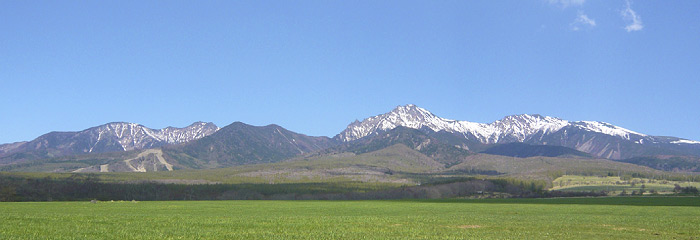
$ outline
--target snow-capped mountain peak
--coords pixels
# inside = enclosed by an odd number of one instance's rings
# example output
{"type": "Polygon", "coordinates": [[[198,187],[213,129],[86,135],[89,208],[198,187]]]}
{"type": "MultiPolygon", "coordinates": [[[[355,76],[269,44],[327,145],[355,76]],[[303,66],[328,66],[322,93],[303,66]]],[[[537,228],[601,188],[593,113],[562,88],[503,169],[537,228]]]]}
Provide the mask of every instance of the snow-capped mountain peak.
{"type": "Polygon", "coordinates": [[[568,121],[563,120],[551,117],[544,117],[536,114],[532,115],[525,114],[521,115],[513,115],[489,124],[452,120],[439,117],[424,109],[412,104],[403,106],[399,106],[388,113],[375,116],[366,119],[361,122],[355,122],[349,125],[347,129],[341,133],[336,137],[343,141],[350,141],[364,137],[378,132],[385,131],[401,126],[410,128],[419,129],[427,127],[434,131],[445,131],[455,133],[460,133],[467,137],[473,137],[484,143],[495,143],[502,139],[510,139],[522,141],[531,135],[541,131],[550,132],[556,131],[567,125],[568,121]]]}
{"type": "Polygon", "coordinates": [[[362,121],[356,121],[352,123],[342,132],[336,138],[346,142],[361,138],[378,132],[390,130],[399,126],[417,129],[428,128],[434,131],[445,131],[455,133],[460,133],[466,137],[486,144],[504,142],[522,142],[535,137],[542,137],[547,134],[556,132],[566,127],[573,127],[587,131],[595,132],[630,140],[631,135],[640,138],[647,137],[647,135],[636,132],[607,123],[590,121],[581,121],[573,122],[553,117],[531,114],[510,115],[488,124],[454,120],[442,118],[435,115],[427,110],[412,104],[398,106],[390,112],[368,118],[362,121]]]}
{"type": "Polygon", "coordinates": [[[569,121],[553,117],[531,114],[511,115],[487,124],[441,118],[422,108],[411,104],[403,106],[398,106],[390,112],[351,123],[346,129],[334,138],[347,142],[393,129],[399,126],[417,129],[429,128],[434,131],[444,131],[463,136],[466,140],[485,144],[523,142],[530,144],[555,145],[568,147],[600,157],[615,159],[664,152],[672,154],[680,152],[695,154],[700,153],[698,146],[700,142],[672,137],[662,137],[650,136],[604,122],[588,121],[569,121]]]}
{"type": "Polygon", "coordinates": [[[90,136],[92,146],[86,152],[93,152],[98,145],[105,139],[116,140],[124,151],[138,149],[149,148],[157,145],[182,143],[201,138],[216,132],[219,128],[212,123],[196,122],[184,128],[167,127],[162,129],[151,129],[139,124],[124,122],[114,122],[88,129],[77,133],[79,135],[85,135],[90,136]]]}
{"type": "Polygon", "coordinates": [[[538,114],[522,114],[520,115],[512,115],[488,124],[495,129],[494,133],[496,138],[493,143],[498,142],[502,139],[508,139],[508,140],[521,142],[533,135],[539,133],[543,134],[555,132],[570,124],[568,121],[548,116],[542,116],[538,114]]]}
{"type": "Polygon", "coordinates": [[[451,120],[438,117],[424,109],[412,104],[402,106],[398,106],[390,112],[365,119],[362,122],[356,121],[352,123],[342,132],[335,137],[343,141],[351,141],[379,132],[393,129],[399,126],[402,126],[410,128],[419,129],[426,127],[435,131],[460,129],[465,127],[459,121],[451,120]]]}

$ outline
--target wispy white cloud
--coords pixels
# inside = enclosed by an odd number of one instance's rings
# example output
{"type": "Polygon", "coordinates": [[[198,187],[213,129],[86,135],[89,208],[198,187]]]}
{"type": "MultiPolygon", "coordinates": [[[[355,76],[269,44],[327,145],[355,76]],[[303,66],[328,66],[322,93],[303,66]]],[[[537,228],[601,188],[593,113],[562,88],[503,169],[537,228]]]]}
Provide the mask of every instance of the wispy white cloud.
{"type": "Polygon", "coordinates": [[[624,20],[628,22],[628,24],[625,28],[627,32],[639,31],[643,29],[643,24],[641,18],[635,11],[631,9],[631,4],[629,0],[626,0],[626,8],[621,11],[621,14],[624,20]]]}
{"type": "Polygon", "coordinates": [[[549,4],[557,5],[563,7],[561,8],[566,8],[570,6],[580,6],[584,4],[585,0],[548,0],[549,4]]]}
{"type": "Polygon", "coordinates": [[[579,11],[576,19],[570,24],[571,28],[573,31],[577,31],[581,29],[581,27],[595,27],[596,23],[594,19],[589,18],[586,14],[583,13],[583,11],[579,11]]]}

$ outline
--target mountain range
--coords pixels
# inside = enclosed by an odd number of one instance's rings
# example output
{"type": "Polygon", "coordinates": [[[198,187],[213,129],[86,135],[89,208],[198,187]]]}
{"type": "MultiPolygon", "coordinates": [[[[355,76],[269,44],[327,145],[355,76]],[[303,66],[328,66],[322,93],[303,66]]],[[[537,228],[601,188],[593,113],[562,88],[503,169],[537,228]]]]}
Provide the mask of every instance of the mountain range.
{"type": "Polygon", "coordinates": [[[347,128],[334,138],[340,141],[349,142],[386,131],[401,126],[416,129],[428,129],[438,132],[442,131],[462,137],[472,144],[495,144],[519,142],[537,145],[546,145],[563,146],[585,152],[597,157],[612,159],[623,159],[638,156],[663,154],[700,155],[700,142],[674,137],[652,136],[636,132],[604,122],[584,121],[568,121],[557,118],[532,114],[512,115],[488,124],[453,120],[441,118],[422,108],[411,104],[403,106],[399,106],[390,112],[351,123],[347,128]]]}
{"type": "Polygon", "coordinates": [[[76,132],[53,132],[45,134],[31,141],[0,145],[0,164],[4,163],[65,156],[80,154],[128,151],[155,148],[170,144],[184,143],[210,135],[220,129],[214,123],[196,122],[184,128],[167,127],[162,129],[151,129],[139,124],[120,122],[114,122],[76,132]]]}
{"type": "Polygon", "coordinates": [[[397,107],[390,112],[353,122],[344,130],[334,137],[315,137],[293,132],[276,125],[254,126],[239,122],[220,128],[212,123],[197,122],[183,128],[151,129],[135,123],[110,123],[76,132],[50,132],[31,141],[0,145],[0,170],[41,171],[156,171],[179,169],[197,169],[216,168],[285,161],[345,153],[364,154],[392,147],[393,151],[406,148],[411,149],[440,164],[445,168],[461,164],[479,154],[499,155],[523,158],[538,156],[573,158],[595,158],[621,161],[663,169],[670,166],[663,164],[664,159],[673,159],[675,166],[684,166],[674,170],[700,170],[700,142],[674,137],[651,136],[603,122],[585,121],[571,121],[535,114],[512,115],[488,124],[446,119],[437,116],[425,109],[410,104],[397,107]]]}

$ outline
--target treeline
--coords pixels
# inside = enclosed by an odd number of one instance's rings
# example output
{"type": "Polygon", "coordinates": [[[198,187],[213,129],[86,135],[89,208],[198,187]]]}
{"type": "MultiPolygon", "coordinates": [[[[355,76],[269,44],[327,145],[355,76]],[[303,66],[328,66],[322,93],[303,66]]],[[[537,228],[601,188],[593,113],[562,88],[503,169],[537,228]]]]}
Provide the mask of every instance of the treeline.
{"type": "MultiPolygon", "coordinates": [[[[0,175],[0,201],[47,201],[116,200],[233,200],[357,200],[384,199],[433,199],[475,196],[484,197],[548,197],[554,194],[545,190],[540,183],[499,179],[487,179],[481,180],[470,178],[451,179],[416,186],[390,187],[378,185],[374,187],[366,187],[372,183],[345,182],[329,183],[256,184],[205,184],[193,185],[149,182],[131,183],[117,183],[101,182],[96,175],[75,174],[67,178],[30,178],[0,175]]],[[[599,194],[582,193],[587,196],[598,196],[599,194]]],[[[564,194],[583,195],[580,193],[559,193],[564,194]]]]}
{"type": "Polygon", "coordinates": [[[340,192],[367,191],[368,187],[350,183],[313,183],[277,184],[178,184],[151,182],[141,182],[125,183],[103,182],[95,175],[89,174],[75,174],[65,178],[54,178],[50,177],[36,178],[9,176],[0,176],[0,201],[52,201],[101,200],[214,200],[237,199],[264,199],[260,196],[284,195],[289,194],[318,194],[340,192]]]}
{"type": "Polygon", "coordinates": [[[677,156],[668,158],[648,157],[637,157],[615,161],[630,163],[638,165],[647,166],[656,169],[665,171],[682,172],[700,172],[700,159],[696,157],[684,156],[677,156]]]}
{"type": "Polygon", "coordinates": [[[684,195],[700,195],[700,191],[695,187],[692,186],[684,187],[679,186],[681,185],[675,184],[674,189],[674,193],[684,195]]]}

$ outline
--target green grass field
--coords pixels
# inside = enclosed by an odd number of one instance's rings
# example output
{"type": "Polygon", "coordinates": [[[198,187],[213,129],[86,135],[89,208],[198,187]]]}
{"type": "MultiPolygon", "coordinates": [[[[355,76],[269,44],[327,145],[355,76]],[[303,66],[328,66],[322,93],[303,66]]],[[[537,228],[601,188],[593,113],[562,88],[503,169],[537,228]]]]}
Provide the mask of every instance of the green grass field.
{"type": "Polygon", "coordinates": [[[448,200],[424,201],[196,201],[152,202],[58,202],[0,203],[0,239],[547,239],[700,239],[700,198],[679,197],[621,198],[522,199],[448,200]]]}

